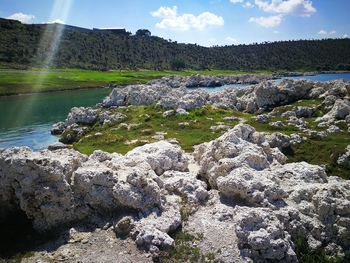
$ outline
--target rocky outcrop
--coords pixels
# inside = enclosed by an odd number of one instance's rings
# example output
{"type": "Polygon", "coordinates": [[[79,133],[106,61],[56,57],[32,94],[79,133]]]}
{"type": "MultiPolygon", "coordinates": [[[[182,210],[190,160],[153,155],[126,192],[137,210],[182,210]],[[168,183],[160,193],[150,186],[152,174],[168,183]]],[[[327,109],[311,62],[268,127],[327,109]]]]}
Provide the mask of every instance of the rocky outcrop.
{"type": "MultiPolygon", "coordinates": [[[[187,89],[182,85],[171,82],[171,78],[167,77],[160,80],[151,81],[148,85],[137,85],[129,86],[123,89],[117,88],[103,101],[104,107],[134,105],[143,105],[158,104],[167,109],[174,109],[181,108],[188,110],[208,104],[225,108],[232,108],[253,113],[271,109],[277,106],[284,105],[303,99],[318,98],[327,99],[331,96],[335,97],[334,103],[337,98],[343,98],[349,95],[349,83],[342,81],[334,81],[326,83],[322,83],[302,80],[284,80],[279,84],[269,81],[257,81],[255,86],[244,88],[246,89],[227,89],[223,91],[208,93],[199,89],[191,90],[187,89]]],[[[295,112],[297,117],[311,117],[314,113],[314,109],[307,107],[296,107],[295,112]]],[[[180,76],[172,79],[179,83],[183,80],[180,76]]],[[[191,82],[191,86],[196,85],[191,82]]]]}
{"type": "Polygon", "coordinates": [[[246,257],[252,258],[254,262],[265,261],[292,262],[298,262],[296,255],[293,249],[294,245],[292,242],[290,234],[285,230],[283,225],[273,213],[267,209],[255,208],[237,208],[237,222],[238,224],[235,230],[238,238],[238,244],[241,249],[241,253],[246,257]]]}
{"type": "Polygon", "coordinates": [[[74,194],[70,185],[72,181],[73,173],[86,161],[87,157],[76,152],[67,149],[55,151],[32,152],[29,148],[12,148],[2,151],[0,155],[0,204],[6,203],[11,205],[7,209],[9,212],[19,210],[24,211],[29,219],[31,219],[36,229],[43,230],[72,221],[77,215],[74,210],[75,205],[74,198],[74,194]]]}
{"type": "Polygon", "coordinates": [[[346,149],[346,152],[338,158],[337,162],[339,165],[343,165],[344,166],[350,168],[350,145],[348,145],[346,149]]]}
{"type": "Polygon", "coordinates": [[[2,216],[11,211],[22,210],[33,222],[35,228],[42,231],[81,220],[93,221],[95,217],[129,215],[113,225],[117,235],[132,237],[138,246],[156,255],[160,250],[174,245],[174,240],[169,234],[181,226],[184,230],[202,237],[195,242],[203,253],[212,253],[220,262],[272,261],[297,262],[293,241],[304,237],[311,249],[326,248],[327,253],[342,257],[350,255],[350,183],[337,177],[328,177],[323,167],[302,162],[286,164],[286,158],[278,148],[290,144],[292,139],[276,134],[268,137],[248,125],[240,124],[213,141],[196,146],[193,156],[198,166],[198,174],[190,154],[184,154],[180,147],[163,141],[138,147],[124,155],[97,151],[88,157],[69,149],[35,152],[27,148],[0,149],[0,210],[2,216]],[[184,204],[192,208],[187,223],[180,215],[184,204]],[[191,160],[191,169],[187,166],[191,160]]]}
{"type": "Polygon", "coordinates": [[[148,83],[151,85],[155,85],[168,86],[172,88],[187,87],[187,88],[210,87],[217,87],[225,85],[236,84],[256,84],[265,80],[268,80],[276,78],[272,75],[268,74],[250,74],[228,75],[197,75],[199,74],[188,77],[174,76],[164,77],[160,79],[156,80],[152,80],[148,83]]]}
{"type": "MultiPolygon", "coordinates": [[[[235,204],[237,208],[241,206],[250,206],[249,210],[252,216],[244,214],[241,225],[235,231],[241,245],[241,253],[257,260],[254,255],[264,260],[274,259],[295,262],[295,256],[290,238],[284,239],[287,235],[282,232],[286,231],[294,240],[305,236],[309,245],[313,249],[335,245],[340,256],[350,253],[349,240],[347,236],[350,230],[349,218],[350,196],[350,184],[345,180],[335,177],[327,177],[324,168],[306,163],[296,163],[284,164],[283,154],[270,147],[265,139],[251,127],[244,125],[239,125],[216,140],[201,145],[196,148],[194,155],[200,166],[200,174],[206,178],[212,187],[218,190],[220,195],[226,197],[225,203],[235,204]],[[262,230],[264,220],[267,220],[266,227],[276,224],[275,236],[271,236],[271,232],[262,230]],[[281,245],[281,251],[274,250],[269,252],[269,248],[275,247],[270,240],[281,245]],[[247,228],[247,232],[243,230],[251,217],[253,226],[247,228]],[[267,219],[267,215],[274,219],[267,219]],[[265,210],[258,208],[263,206],[265,210]]],[[[234,211],[232,217],[237,218],[234,211]]],[[[248,211],[245,207],[242,211],[248,211]]]]}

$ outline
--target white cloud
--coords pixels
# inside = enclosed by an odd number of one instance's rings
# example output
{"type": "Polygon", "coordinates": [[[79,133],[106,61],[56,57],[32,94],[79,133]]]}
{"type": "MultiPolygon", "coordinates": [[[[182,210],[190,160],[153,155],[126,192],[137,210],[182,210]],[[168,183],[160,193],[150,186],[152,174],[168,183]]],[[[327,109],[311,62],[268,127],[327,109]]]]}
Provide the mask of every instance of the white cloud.
{"type": "Polygon", "coordinates": [[[55,19],[46,23],[51,24],[56,23],[61,24],[65,24],[65,22],[63,20],[59,19],[55,19]]]}
{"type": "Polygon", "coordinates": [[[283,14],[291,14],[308,17],[309,16],[316,12],[316,8],[313,6],[312,1],[308,0],[255,0],[255,5],[257,6],[265,12],[283,14]]]}
{"type": "Polygon", "coordinates": [[[157,11],[151,12],[151,15],[154,17],[167,18],[172,17],[176,17],[177,15],[177,6],[172,6],[174,7],[160,7],[157,11]]]}
{"type": "Polygon", "coordinates": [[[34,15],[26,14],[19,12],[17,13],[15,13],[7,17],[9,19],[17,20],[23,23],[29,24],[34,22],[35,17],[34,15]]]}
{"type": "Polygon", "coordinates": [[[277,30],[274,30],[273,32],[274,34],[278,34],[281,33],[277,30]]]}
{"type": "Polygon", "coordinates": [[[348,36],[349,35],[345,34],[341,37],[344,38],[348,38],[348,36]]]}
{"type": "Polygon", "coordinates": [[[231,44],[237,44],[238,42],[238,40],[232,37],[226,37],[225,40],[226,43],[231,44]]]}
{"type": "Polygon", "coordinates": [[[231,3],[235,4],[239,3],[243,3],[245,1],[243,0],[230,0],[231,3]]]}
{"type": "Polygon", "coordinates": [[[333,35],[337,33],[337,31],[335,30],[329,31],[329,32],[325,30],[321,29],[323,30],[321,30],[317,33],[320,35],[333,35]]]}
{"type": "Polygon", "coordinates": [[[250,2],[245,2],[242,6],[245,8],[254,8],[255,6],[250,2]]]}
{"type": "Polygon", "coordinates": [[[156,11],[150,13],[154,17],[158,17],[162,19],[159,23],[156,24],[156,28],[167,29],[182,31],[187,31],[192,29],[199,30],[203,30],[208,27],[213,26],[224,26],[224,19],[221,17],[209,12],[204,12],[196,16],[192,14],[186,14],[178,15],[176,6],[171,7],[161,7],[156,11]]]}
{"type": "Polygon", "coordinates": [[[249,22],[254,23],[256,23],[261,26],[268,28],[272,27],[276,27],[276,26],[280,25],[283,19],[283,16],[281,15],[275,15],[277,16],[261,17],[251,17],[249,20],[249,22]]]}

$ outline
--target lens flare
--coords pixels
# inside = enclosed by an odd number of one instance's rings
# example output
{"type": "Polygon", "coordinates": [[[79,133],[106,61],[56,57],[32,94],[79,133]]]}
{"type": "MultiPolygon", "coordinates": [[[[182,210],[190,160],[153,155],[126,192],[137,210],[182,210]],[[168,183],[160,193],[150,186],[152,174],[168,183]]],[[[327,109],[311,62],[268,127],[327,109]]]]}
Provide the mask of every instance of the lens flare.
{"type": "MultiPolygon", "coordinates": [[[[48,23],[47,25],[43,25],[44,32],[42,34],[40,40],[38,44],[36,57],[41,63],[41,68],[38,70],[34,70],[30,73],[33,74],[31,77],[35,76],[35,82],[34,80],[33,90],[34,94],[30,96],[31,100],[26,100],[26,103],[21,106],[20,114],[16,116],[16,122],[19,123],[26,119],[27,114],[30,114],[31,110],[38,99],[40,98],[39,95],[34,95],[42,89],[45,88],[45,80],[50,77],[50,70],[52,63],[59,48],[61,40],[63,34],[65,29],[65,25],[56,23],[48,23]]],[[[56,21],[59,19],[61,21],[67,21],[72,6],[73,0],[55,0],[52,9],[49,19],[49,21],[56,21]]]]}

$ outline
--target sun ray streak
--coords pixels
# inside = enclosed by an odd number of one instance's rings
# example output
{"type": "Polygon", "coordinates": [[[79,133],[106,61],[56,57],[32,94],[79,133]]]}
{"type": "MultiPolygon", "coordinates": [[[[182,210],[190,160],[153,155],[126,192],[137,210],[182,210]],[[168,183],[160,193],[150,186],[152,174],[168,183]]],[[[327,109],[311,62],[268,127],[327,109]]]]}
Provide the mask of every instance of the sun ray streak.
{"type": "MultiPolygon", "coordinates": [[[[42,67],[38,72],[36,71],[32,73],[35,74],[36,78],[35,84],[33,86],[33,92],[37,92],[42,89],[46,79],[48,77],[57,52],[59,48],[62,36],[64,32],[65,27],[64,25],[55,23],[56,24],[49,24],[45,25],[44,31],[39,42],[36,56],[42,63],[42,67]]],[[[73,0],[55,0],[52,8],[50,16],[49,21],[52,21],[56,19],[67,21],[72,6],[73,0]]],[[[21,106],[21,113],[17,116],[13,116],[19,120],[24,120],[27,114],[36,102],[40,95],[35,95],[31,95],[31,99],[21,106]]]]}

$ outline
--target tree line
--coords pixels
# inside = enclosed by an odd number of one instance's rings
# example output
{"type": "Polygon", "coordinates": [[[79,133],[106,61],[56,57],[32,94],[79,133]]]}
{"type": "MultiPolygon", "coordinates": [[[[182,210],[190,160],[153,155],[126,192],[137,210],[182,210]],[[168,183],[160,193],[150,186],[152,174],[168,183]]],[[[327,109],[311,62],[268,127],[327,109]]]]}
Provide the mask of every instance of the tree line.
{"type": "Polygon", "coordinates": [[[282,41],[269,43],[242,45],[204,47],[194,44],[183,44],[166,40],[152,35],[148,29],[141,29],[134,35],[120,35],[111,33],[101,34],[88,29],[56,24],[40,24],[26,25],[14,20],[0,19],[0,63],[27,67],[31,66],[42,67],[48,66],[103,70],[116,69],[149,69],[160,70],[201,69],[261,70],[350,70],[350,39],[301,40],[295,41],[282,41]],[[59,42],[54,42],[59,34],[59,42]]]}

